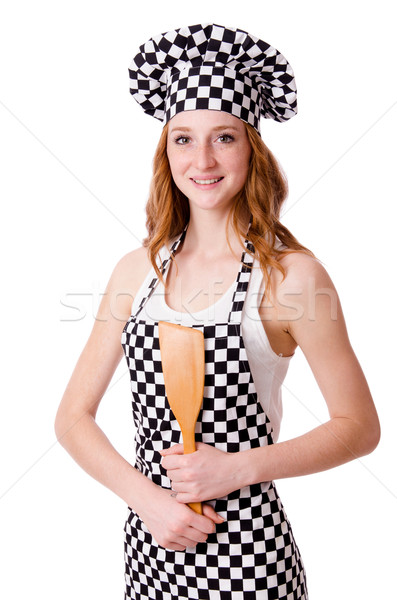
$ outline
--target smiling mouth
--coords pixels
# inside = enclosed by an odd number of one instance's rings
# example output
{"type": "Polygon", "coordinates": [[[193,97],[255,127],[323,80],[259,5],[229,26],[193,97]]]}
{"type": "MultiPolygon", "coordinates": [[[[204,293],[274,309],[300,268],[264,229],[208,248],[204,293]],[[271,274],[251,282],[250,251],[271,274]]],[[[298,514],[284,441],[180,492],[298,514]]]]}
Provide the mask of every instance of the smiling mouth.
{"type": "Polygon", "coordinates": [[[223,178],[224,177],[220,177],[218,178],[208,179],[202,180],[204,179],[196,179],[192,178],[192,179],[196,184],[205,185],[213,184],[218,182],[222,180],[223,178]]]}

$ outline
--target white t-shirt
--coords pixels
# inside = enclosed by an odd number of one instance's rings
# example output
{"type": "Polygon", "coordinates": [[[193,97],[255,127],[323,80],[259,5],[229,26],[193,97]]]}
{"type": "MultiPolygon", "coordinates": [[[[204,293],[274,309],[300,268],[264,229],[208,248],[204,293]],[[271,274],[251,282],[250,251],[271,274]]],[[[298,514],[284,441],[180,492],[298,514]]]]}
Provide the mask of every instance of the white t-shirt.
{"type": "MultiPolygon", "coordinates": [[[[274,431],[273,438],[275,443],[278,439],[282,415],[282,398],[281,387],[287,372],[291,356],[277,355],[271,347],[258,312],[265,288],[265,281],[259,265],[259,261],[255,258],[242,316],[242,335],[257,393],[258,400],[269,419],[274,431]]],[[[140,313],[138,318],[151,323],[161,321],[173,322],[186,326],[197,324],[223,323],[227,322],[233,298],[234,282],[225,294],[207,308],[195,313],[172,310],[165,301],[164,286],[160,280],[154,291],[140,313]]],[[[147,296],[149,285],[156,275],[152,267],[139,290],[132,305],[132,315],[136,313],[143,298],[147,296]]],[[[164,246],[159,253],[161,262],[170,256],[168,249],[164,246]]]]}

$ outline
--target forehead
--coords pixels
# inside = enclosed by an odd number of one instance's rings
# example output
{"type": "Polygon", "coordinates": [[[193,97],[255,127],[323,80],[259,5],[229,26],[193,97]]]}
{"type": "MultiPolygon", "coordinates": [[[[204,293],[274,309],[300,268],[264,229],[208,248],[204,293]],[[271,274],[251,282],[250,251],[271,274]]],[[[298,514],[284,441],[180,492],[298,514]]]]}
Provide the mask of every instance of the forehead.
{"type": "Polygon", "coordinates": [[[245,128],[244,123],[238,118],[226,112],[215,110],[206,109],[204,110],[197,110],[183,111],[176,114],[169,122],[169,126],[170,130],[180,127],[189,128],[200,128],[233,127],[243,131],[245,128]]]}

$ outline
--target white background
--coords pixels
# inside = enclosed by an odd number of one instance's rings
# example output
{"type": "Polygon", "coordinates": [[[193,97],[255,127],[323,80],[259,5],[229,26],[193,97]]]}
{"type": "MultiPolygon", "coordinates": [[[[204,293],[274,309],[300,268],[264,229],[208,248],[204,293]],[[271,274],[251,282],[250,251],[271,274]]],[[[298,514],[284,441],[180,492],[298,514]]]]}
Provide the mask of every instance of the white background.
{"type": "MultiPolygon", "coordinates": [[[[1,479],[0,488],[1,597],[10,600],[35,597],[41,600],[118,600],[123,594],[123,527],[127,509],[122,501],[83,472],[56,441],[53,428],[55,412],[76,361],[92,327],[99,298],[119,257],[139,246],[144,235],[145,209],[152,158],[162,124],[144,114],[129,94],[128,67],[140,44],[155,34],[185,25],[208,21],[241,28],[276,46],[292,63],[298,84],[299,115],[286,124],[262,122],[262,135],[287,172],[291,190],[282,221],[323,262],[338,290],[352,344],[367,378],[381,418],[383,437],[378,449],[367,457],[326,473],[277,482],[305,562],[311,600],[366,600],[391,597],[395,592],[395,546],[397,498],[395,430],[396,426],[395,360],[395,178],[397,106],[395,27],[391,2],[340,1],[324,3],[289,0],[233,3],[229,0],[154,2],[71,0],[64,2],[15,0],[2,10],[0,21],[1,283],[2,388],[0,426],[1,479]]],[[[301,351],[297,351],[285,381],[282,439],[296,436],[328,419],[325,403],[301,351]]],[[[114,445],[129,460],[133,461],[133,434],[128,376],[123,360],[101,405],[97,419],[114,445]]]]}

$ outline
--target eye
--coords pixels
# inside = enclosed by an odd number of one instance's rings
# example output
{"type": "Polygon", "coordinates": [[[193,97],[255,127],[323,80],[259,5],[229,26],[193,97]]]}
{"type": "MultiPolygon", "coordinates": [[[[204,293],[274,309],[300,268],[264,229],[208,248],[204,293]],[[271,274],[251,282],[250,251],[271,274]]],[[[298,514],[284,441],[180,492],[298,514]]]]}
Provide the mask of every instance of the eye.
{"type": "Polygon", "coordinates": [[[218,138],[218,140],[222,143],[229,143],[233,141],[234,141],[234,137],[231,135],[226,133],[222,133],[218,138]]]}
{"type": "Polygon", "coordinates": [[[175,138],[174,141],[176,144],[183,145],[187,144],[189,142],[189,138],[186,136],[179,136],[175,138]]]}

